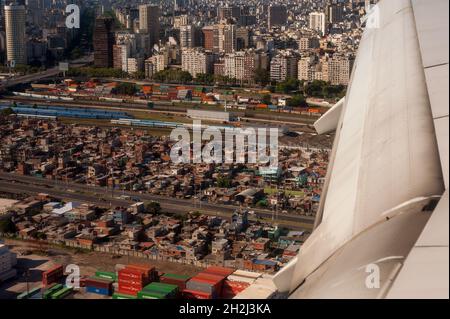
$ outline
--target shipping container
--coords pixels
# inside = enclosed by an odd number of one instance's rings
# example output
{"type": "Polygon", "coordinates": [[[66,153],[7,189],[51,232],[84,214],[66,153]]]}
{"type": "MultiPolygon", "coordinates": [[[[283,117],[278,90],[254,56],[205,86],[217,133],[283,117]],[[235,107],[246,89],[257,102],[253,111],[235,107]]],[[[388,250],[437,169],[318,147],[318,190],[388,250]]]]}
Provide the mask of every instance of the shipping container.
{"type": "Polygon", "coordinates": [[[72,293],[73,289],[74,288],[65,287],[64,288],[58,291],[51,295],[51,299],[62,299],[66,297],[72,293]]]}
{"type": "Polygon", "coordinates": [[[119,292],[115,292],[112,296],[113,299],[137,299],[136,296],[120,293],[119,292]]]}
{"type": "Polygon", "coordinates": [[[172,274],[168,273],[169,274],[164,274],[164,275],[160,277],[160,282],[170,284],[177,285],[179,288],[179,290],[182,290],[186,288],[186,282],[192,277],[185,275],[172,274]]]}
{"type": "Polygon", "coordinates": [[[43,299],[51,299],[51,295],[52,295],[58,291],[64,288],[65,287],[61,284],[55,284],[57,283],[53,284],[43,292],[43,299]]]}
{"type": "Polygon", "coordinates": [[[98,270],[95,274],[96,277],[104,279],[115,280],[113,281],[117,280],[117,274],[113,272],[99,271],[98,270]]]}
{"type": "Polygon", "coordinates": [[[206,267],[205,273],[216,274],[216,275],[225,276],[225,277],[230,275],[234,273],[235,270],[231,268],[216,266],[211,266],[207,268],[206,267]]]}
{"type": "Polygon", "coordinates": [[[182,297],[185,299],[213,299],[212,295],[201,291],[198,291],[186,289],[182,291],[182,297]]]}
{"type": "Polygon", "coordinates": [[[163,283],[154,282],[144,287],[142,291],[149,292],[153,292],[162,293],[168,298],[174,298],[178,295],[179,287],[176,285],[169,284],[163,283]]]}
{"type": "Polygon", "coordinates": [[[90,277],[85,280],[85,287],[90,286],[100,288],[112,289],[111,288],[114,281],[107,279],[100,278],[96,277],[90,277]]]}
{"type": "Polygon", "coordinates": [[[86,286],[86,291],[87,293],[91,293],[103,295],[107,296],[111,295],[111,289],[106,288],[102,288],[91,286],[86,286]]]}
{"type": "Polygon", "coordinates": [[[58,281],[63,277],[64,273],[64,269],[62,265],[58,265],[46,271],[42,274],[42,282],[44,286],[47,286],[58,281]]]}
{"type": "Polygon", "coordinates": [[[153,291],[143,291],[145,290],[138,292],[137,295],[138,299],[166,299],[167,295],[166,293],[153,291]]]}
{"type": "Polygon", "coordinates": [[[22,293],[17,296],[17,299],[29,299],[33,296],[40,293],[41,289],[40,287],[36,287],[36,288],[31,289],[22,293]]]}

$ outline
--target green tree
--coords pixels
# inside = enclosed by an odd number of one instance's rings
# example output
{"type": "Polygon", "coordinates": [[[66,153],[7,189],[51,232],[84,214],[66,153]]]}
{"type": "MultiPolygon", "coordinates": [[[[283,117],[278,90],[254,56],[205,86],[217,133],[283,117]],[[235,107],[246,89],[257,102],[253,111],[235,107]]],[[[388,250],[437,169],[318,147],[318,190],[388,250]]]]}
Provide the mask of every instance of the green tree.
{"type": "Polygon", "coordinates": [[[297,91],[299,87],[300,82],[296,79],[295,79],[290,78],[282,82],[277,83],[276,88],[275,86],[275,91],[279,93],[283,93],[286,94],[293,91],[297,91]]]}
{"type": "Polygon", "coordinates": [[[124,95],[134,95],[138,90],[135,84],[134,83],[124,82],[120,82],[112,91],[113,94],[124,95]]]}
{"type": "Polygon", "coordinates": [[[157,215],[161,213],[161,209],[162,210],[159,202],[152,201],[145,204],[145,209],[148,214],[153,214],[157,215]]]}
{"type": "Polygon", "coordinates": [[[305,98],[302,94],[297,94],[287,101],[288,106],[297,107],[307,107],[308,105],[305,98]]]}
{"type": "Polygon", "coordinates": [[[14,114],[14,112],[12,108],[11,107],[7,107],[9,108],[6,108],[0,111],[0,116],[8,116],[12,114],[14,114]]]}
{"type": "Polygon", "coordinates": [[[5,218],[5,217],[0,219],[0,233],[7,233],[11,234],[16,232],[16,228],[14,223],[12,222],[11,218],[5,218]]]}
{"type": "Polygon", "coordinates": [[[270,81],[270,76],[268,70],[261,68],[256,68],[254,72],[254,78],[255,82],[263,86],[268,84],[270,81]]]}
{"type": "Polygon", "coordinates": [[[267,104],[271,104],[272,103],[271,100],[271,95],[269,94],[265,94],[261,99],[261,103],[267,104]]]}
{"type": "Polygon", "coordinates": [[[230,178],[222,176],[218,176],[217,181],[217,186],[221,188],[230,188],[232,186],[232,182],[230,178]]]}

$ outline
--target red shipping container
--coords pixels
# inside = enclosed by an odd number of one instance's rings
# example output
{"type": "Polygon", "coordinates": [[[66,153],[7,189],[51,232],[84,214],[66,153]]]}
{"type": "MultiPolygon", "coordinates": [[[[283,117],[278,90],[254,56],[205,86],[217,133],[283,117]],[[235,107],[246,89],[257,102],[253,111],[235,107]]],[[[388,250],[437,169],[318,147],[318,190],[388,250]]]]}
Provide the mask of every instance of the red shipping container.
{"type": "Polygon", "coordinates": [[[120,283],[118,287],[120,291],[121,290],[126,290],[138,292],[138,291],[142,290],[143,287],[139,286],[131,285],[121,284],[120,283]]]}
{"type": "Polygon", "coordinates": [[[55,273],[63,275],[63,265],[57,265],[52,268],[51,268],[43,273],[43,276],[47,276],[55,274],[55,273]]]}
{"type": "Polygon", "coordinates": [[[182,294],[183,298],[188,299],[212,299],[212,295],[204,292],[189,290],[183,290],[182,294]]]}
{"type": "Polygon", "coordinates": [[[221,275],[226,277],[234,273],[235,270],[230,268],[217,266],[211,266],[205,269],[207,270],[203,271],[207,273],[221,275]]]}
{"type": "Polygon", "coordinates": [[[133,269],[124,268],[124,269],[119,270],[118,275],[119,278],[122,278],[142,280],[146,277],[144,272],[133,269]]]}
{"type": "Polygon", "coordinates": [[[132,285],[139,285],[141,286],[145,284],[145,282],[141,280],[130,279],[126,278],[125,279],[121,278],[119,278],[118,281],[119,284],[132,285]]]}
{"type": "Polygon", "coordinates": [[[190,281],[193,281],[201,283],[205,283],[212,286],[213,287],[214,295],[220,295],[222,288],[222,286],[223,280],[214,280],[206,278],[201,278],[203,277],[195,276],[197,277],[193,277],[190,281]]]}
{"type": "Polygon", "coordinates": [[[137,293],[141,290],[130,290],[122,288],[119,288],[116,292],[124,294],[129,295],[137,296],[137,293]]]}
{"type": "Polygon", "coordinates": [[[44,286],[47,286],[51,284],[56,282],[63,277],[64,273],[64,269],[62,265],[58,265],[46,271],[42,274],[42,282],[44,286]]]}

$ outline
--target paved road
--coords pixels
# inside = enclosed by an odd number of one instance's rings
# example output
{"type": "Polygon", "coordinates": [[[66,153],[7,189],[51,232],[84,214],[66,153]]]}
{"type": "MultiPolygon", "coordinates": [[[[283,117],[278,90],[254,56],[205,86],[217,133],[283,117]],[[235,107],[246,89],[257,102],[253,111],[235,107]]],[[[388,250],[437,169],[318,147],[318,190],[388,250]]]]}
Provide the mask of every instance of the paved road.
{"type": "MultiPolygon", "coordinates": [[[[161,205],[162,209],[169,212],[178,213],[184,213],[197,210],[207,214],[213,215],[217,214],[222,216],[226,215],[229,216],[239,207],[230,205],[226,205],[207,203],[196,200],[189,200],[156,195],[148,194],[140,194],[136,192],[126,191],[115,191],[111,195],[111,189],[106,188],[73,183],[67,183],[60,181],[49,180],[27,176],[23,176],[9,173],[0,173],[0,190],[18,193],[24,192],[30,194],[43,192],[53,196],[73,200],[90,202],[103,207],[116,206],[126,206],[134,201],[128,200],[118,199],[117,196],[124,195],[136,197],[143,201],[158,201],[161,205]]],[[[300,223],[313,226],[314,218],[306,216],[293,215],[280,213],[278,216],[278,221],[289,226],[289,222],[300,223]]],[[[257,215],[264,218],[272,218],[273,212],[268,209],[253,209],[257,215]]]]}
{"type": "MultiPolygon", "coordinates": [[[[31,74],[27,74],[22,76],[17,76],[0,83],[0,90],[19,84],[32,82],[49,77],[57,75],[62,72],[60,71],[58,66],[51,68],[44,71],[31,74]]],[[[91,62],[93,59],[93,55],[85,57],[76,60],[70,61],[70,67],[79,67],[91,62]]]]}

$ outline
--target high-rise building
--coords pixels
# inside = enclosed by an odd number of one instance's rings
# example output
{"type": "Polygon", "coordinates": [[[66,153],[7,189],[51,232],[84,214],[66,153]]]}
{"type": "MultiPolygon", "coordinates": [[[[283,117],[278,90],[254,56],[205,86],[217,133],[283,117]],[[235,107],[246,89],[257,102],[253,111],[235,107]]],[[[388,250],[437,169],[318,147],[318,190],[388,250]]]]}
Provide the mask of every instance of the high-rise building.
{"type": "Polygon", "coordinates": [[[145,70],[144,69],[144,61],[143,57],[134,57],[132,58],[128,58],[127,61],[127,72],[131,74],[133,74],[137,72],[145,70]]]}
{"type": "Polygon", "coordinates": [[[290,78],[296,79],[298,75],[297,76],[298,68],[298,58],[288,53],[285,54],[279,54],[272,59],[270,63],[270,79],[274,81],[283,81],[290,78]]]}
{"type": "Polygon", "coordinates": [[[231,53],[236,50],[236,32],[237,28],[235,24],[219,24],[214,27],[217,29],[218,51],[221,52],[227,53],[231,53]]]}
{"type": "Polygon", "coordinates": [[[139,5],[139,26],[140,32],[149,34],[150,48],[152,48],[154,44],[157,44],[159,40],[160,26],[160,10],[158,6],[149,4],[144,5],[139,5]]]}
{"type": "Polygon", "coordinates": [[[223,20],[234,19],[236,20],[236,22],[240,20],[241,12],[241,11],[240,7],[236,6],[226,6],[224,7],[218,7],[218,16],[219,20],[223,20]]]}
{"type": "Polygon", "coordinates": [[[94,51],[94,65],[98,67],[113,67],[113,48],[114,42],[113,23],[113,19],[108,17],[98,17],[95,22],[93,39],[94,51]]]}
{"type": "Polygon", "coordinates": [[[281,26],[286,24],[287,22],[287,10],[285,6],[279,5],[270,5],[268,9],[268,27],[271,28],[275,26],[281,26]]]}
{"type": "Polygon", "coordinates": [[[182,70],[188,72],[195,78],[199,74],[210,74],[213,72],[214,54],[211,52],[205,51],[201,49],[187,49],[182,51],[182,70]]]}
{"type": "Polygon", "coordinates": [[[195,46],[195,39],[196,31],[195,26],[191,25],[184,25],[180,26],[180,47],[183,48],[191,48],[195,46]]]}
{"type": "Polygon", "coordinates": [[[26,15],[26,11],[25,7],[21,5],[12,4],[4,7],[5,15],[5,25],[6,41],[7,61],[14,61],[15,64],[27,64],[26,45],[26,35],[25,31],[26,15]]]}
{"type": "Polygon", "coordinates": [[[224,59],[224,75],[238,80],[240,81],[251,82],[254,80],[255,70],[260,69],[265,69],[267,66],[265,62],[266,54],[264,53],[259,53],[252,50],[240,51],[226,55],[224,59]]]}
{"type": "Polygon", "coordinates": [[[303,36],[305,37],[301,37],[298,42],[298,47],[300,51],[304,51],[312,49],[315,49],[320,47],[320,42],[318,38],[313,36],[309,37],[307,36],[303,36]]]}
{"type": "Polygon", "coordinates": [[[319,12],[314,12],[309,14],[309,25],[310,29],[318,31],[323,35],[325,34],[326,28],[326,20],[325,13],[319,12]]]}
{"type": "Polygon", "coordinates": [[[342,22],[344,19],[344,6],[340,4],[332,4],[328,6],[327,11],[328,16],[326,21],[333,24],[342,22]]]}
{"type": "Polygon", "coordinates": [[[241,28],[237,28],[236,33],[236,50],[238,51],[245,48],[248,48],[250,44],[250,33],[248,29],[243,27],[239,27],[241,28]]]}
{"type": "Polygon", "coordinates": [[[188,15],[182,15],[180,16],[175,16],[174,18],[174,22],[173,24],[175,29],[179,29],[181,26],[189,24],[190,20],[188,15]]]}
{"type": "Polygon", "coordinates": [[[214,31],[214,26],[206,26],[202,28],[203,38],[203,46],[206,50],[213,51],[214,49],[214,35],[215,29],[214,31]]]}
{"type": "Polygon", "coordinates": [[[327,70],[327,74],[324,74],[324,80],[329,82],[333,85],[348,85],[354,61],[353,57],[339,56],[335,56],[327,60],[325,69],[327,70]]]}
{"type": "Polygon", "coordinates": [[[131,47],[130,49],[130,44],[117,44],[113,46],[113,67],[117,69],[119,69],[125,72],[128,72],[128,58],[130,57],[131,47]]]}

